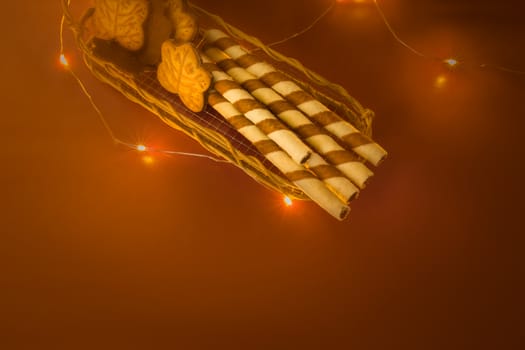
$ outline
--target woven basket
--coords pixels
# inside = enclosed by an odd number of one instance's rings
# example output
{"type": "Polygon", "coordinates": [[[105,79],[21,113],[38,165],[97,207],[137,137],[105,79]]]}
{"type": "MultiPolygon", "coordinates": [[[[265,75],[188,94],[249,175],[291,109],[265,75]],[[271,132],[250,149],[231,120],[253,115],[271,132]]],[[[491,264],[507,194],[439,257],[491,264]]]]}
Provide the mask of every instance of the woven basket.
{"type": "MultiPolygon", "coordinates": [[[[156,115],[167,124],[176,129],[182,131],[197,141],[212,154],[226,159],[240,168],[250,176],[263,185],[295,199],[309,199],[304,193],[288,180],[247,141],[220,116],[208,106],[202,113],[193,113],[183,106],[179,99],[162,88],[158,82],[154,71],[145,71],[140,74],[131,74],[115,63],[96,55],[92,39],[86,32],[86,24],[95,10],[89,8],[79,20],[75,20],[71,14],[69,0],[61,0],[66,22],[74,34],[78,48],[81,50],[85,62],[90,71],[100,80],[112,86],[129,99],[141,105],[156,115]]],[[[207,29],[218,28],[229,34],[243,46],[266,60],[288,76],[339,115],[349,121],[365,135],[371,136],[371,125],[374,113],[364,108],[340,86],[332,83],[306,68],[297,60],[285,56],[266,46],[259,40],[242,32],[219,17],[191,4],[189,4],[198,18],[201,34],[207,29]]]]}

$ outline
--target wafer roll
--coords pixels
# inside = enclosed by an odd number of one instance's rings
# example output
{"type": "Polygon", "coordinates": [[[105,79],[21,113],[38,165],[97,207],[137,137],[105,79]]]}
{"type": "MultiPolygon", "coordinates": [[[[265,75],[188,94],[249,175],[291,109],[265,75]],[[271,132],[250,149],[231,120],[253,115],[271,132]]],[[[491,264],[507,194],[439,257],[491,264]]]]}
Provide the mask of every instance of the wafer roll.
{"type": "Polygon", "coordinates": [[[268,110],[229,76],[221,70],[206,56],[202,54],[203,67],[213,74],[214,82],[214,89],[216,90],[231,103],[251,121],[255,124],[271,139],[276,143],[296,161],[301,164],[305,162],[312,154],[312,150],[281,122],[268,110]]]}
{"type": "Polygon", "coordinates": [[[309,169],[331,189],[343,202],[348,203],[359,195],[359,189],[335,167],[327,162],[317,153],[313,153],[312,155],[305,164],[305,167],[309,169]]]}
{"type": "Polygon", "coordinates": [[[368,161],[376,166],[386,157],[387,153],[382,147],[363,134],[351,124],[333,112],[300,87],[288,77],[260,58],[249,53],[244,49],[235,41],[220,30],[213,29],[205,32],[205,36],[208,42],[223,50],[241,66],[267,84],[311,118],[320,124],[328,131],[337,137],[350,147],[354,151],[368,161]]]}
{"type": "Polygon", "coordinates": [[[273,164],[293,183],[305,193],[310,198],[331,215],[339,220],[343,220],[348,215],[350,208],[344,203],[317,178],[302,166],[296,162],[274,142],[255,125],[250,121],[231,103],[215,91],[211,91],[208,96],[208,103],[245,137],[273,164]]]}
{"type": "Polygon", "coordinates": [[[276,115],[301,137],[306,143],[338,169],[355,184],[362,189],[373,174],[358,158],[353,152],[346,150],[342,147],[329,135],[320,127],[314,123],[293,105],[276,92],[243,68],[221,50],[215,47],[209,46],[203,49],[207,56],[211,59],[224,71],[240,84],[258,100],[264,104],[276,115]]]}

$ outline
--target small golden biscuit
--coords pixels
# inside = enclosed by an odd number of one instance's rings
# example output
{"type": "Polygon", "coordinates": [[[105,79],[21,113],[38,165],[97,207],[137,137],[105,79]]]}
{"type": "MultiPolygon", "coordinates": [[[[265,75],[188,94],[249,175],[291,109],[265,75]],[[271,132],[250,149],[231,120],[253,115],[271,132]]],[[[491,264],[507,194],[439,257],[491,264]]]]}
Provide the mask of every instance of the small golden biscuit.
{"type": "Polygon", "coordinates": [[[185,106],[194,112],[199,112],[204,109],[206,98],[206,93],[211,84],[211,75],[202,67],[200,58],[196,49],[190,43],[178,44],[170,40],[166,40],[162,46],[162,61],[158,67],[157,76],[160,83],[166,90],[178,95],[185,106]]]}
{"type": "Polygon", "coordinates": [[[174,37],[175,41],[181,43],[185,42],[189,42],[193,40],[198,31],[198,27],[196,18],[191,12],[188,5],[186,0],[169,0],[169,13],[173,26],[175,32],[174,37]]]}
{"type": "Polygon", "coordinates": [[[125,48],[134,51],[139,50],[144,44],[144,32],[143,25],[148,15],[148,0],[95,0],[95,6],[94,21],[96,28],[96,37],[107,40],[115,40],[125,48]]]}

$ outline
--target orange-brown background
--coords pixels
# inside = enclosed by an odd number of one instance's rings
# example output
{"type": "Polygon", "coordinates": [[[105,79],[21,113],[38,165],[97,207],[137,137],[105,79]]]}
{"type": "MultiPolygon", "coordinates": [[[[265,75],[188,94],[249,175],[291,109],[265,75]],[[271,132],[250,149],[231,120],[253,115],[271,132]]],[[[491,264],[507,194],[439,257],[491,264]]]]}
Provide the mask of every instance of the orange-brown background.
{"type": "MultiPolygon", "coordinates": [[[[337,222],[311,203],[297,203],[290,210],[283,207],[280,196],[263,188],[233,166],[187,157],[157,157],[147,166],[137,153],[114,146],[74,80],[57,65],[60,1],[5,2],[2,12],[2,103],[1,124],[0,349],[338,349],[517,349],[523,338],[523,232],[525,96],[525,76],[462,67],[450,73],[439,64],[416,57],[393,40],[372,6],[339,5],[306,35],[278,47],[280,51],[302,60],[308,67],[345,86],[354,97],[376,112],[375,138],[389,150],[390,157],[376,172],[377,176],[354,204],[348,221],[337,222]],[[449,80],[442,89],[435,86],[435,78],[445,72],[449,80]]],[[[382,6],[402,38],[428,54],[525,69],[524,26],[518,0],[484,2],[429,0],[420,1],[384,0],[382,6]]],[[[162,124],[155,117],[90,76],[84,68],[67,31],[67,48],[72,63],[120,138],[185,151],[204,152],[196,142],[162,124]]],[[[265,42],[276,41],[306,25],[329,5],[329,0],[194,1],[265,42]]],[[[72,1],[81,11],[89,1],[72,1]]]]}

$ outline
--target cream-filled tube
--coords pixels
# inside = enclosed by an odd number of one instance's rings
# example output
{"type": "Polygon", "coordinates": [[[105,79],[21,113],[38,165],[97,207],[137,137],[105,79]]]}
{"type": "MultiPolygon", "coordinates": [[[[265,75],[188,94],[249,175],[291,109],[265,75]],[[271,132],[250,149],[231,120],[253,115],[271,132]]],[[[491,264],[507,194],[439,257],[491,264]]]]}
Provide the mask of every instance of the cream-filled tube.
{"type": "Polygon", "coordinates": [[[216,29],[205,31],[205,37],[208,43],[214,45],[222,50],[250,73],[254,75],[277,92],[303,112],[345,143],[355,152],[371,163],[377,166],[388,154],[383,148],[368,137],[364,135],[350,123],[340,117],[300,87],[288,77],[260,58],[248,52],[244,49],[234,40],[221,31],[216,29]]]}
{"type": "Polygon", "coordinates": [[[339,220],[345,219],[351,209],[323,184],[323,182],[317,178],[310,172],[301,165],[296,162],[263,132],[243,115],[235,106],[215,91],[211,91],[208,96],[208,103],[213,108],[229,122],[242,135],[251,142],[259,151],[267,159],[311,199],[331,215],[339,220]]]}
{"type": "Polygon", "coordinates": [[[312,154],[312,150],[291,131],[268,110],[229,76],[218,68],[208,57],[202,54],[203,67],[211,73],[214,79],[214,89],[218,92],[231,103],[263,132],[286,152],[290,155],[292,159],[301,164],[305,162],[312,154]]]}
{"type": "Polygon", "coordinates": [[[313,153],[311,157],[305,162],[305,167],[310,170],[330,188],[343,202],[348,203],[359,195],[359,189],[335,167],[327,162],[317,153],[313,153]]]}
{"type": "Polygon", "coordinates": [[[332,165],[333,165],[355,184],[360,188],[364,188],[366,183],[373,174],[358,158],[352,151],[347,151],[342,147],[329,135],[320,127],[314,123],[293,105],[255,76],[241,67],[232,59],[221,50],[216,47],[209,46],[204,49],[205,54],[212,60],[223,70],[257,99],[264,104],[280,119],[284,122],[306,142],[311,147],[332,165]]]}

